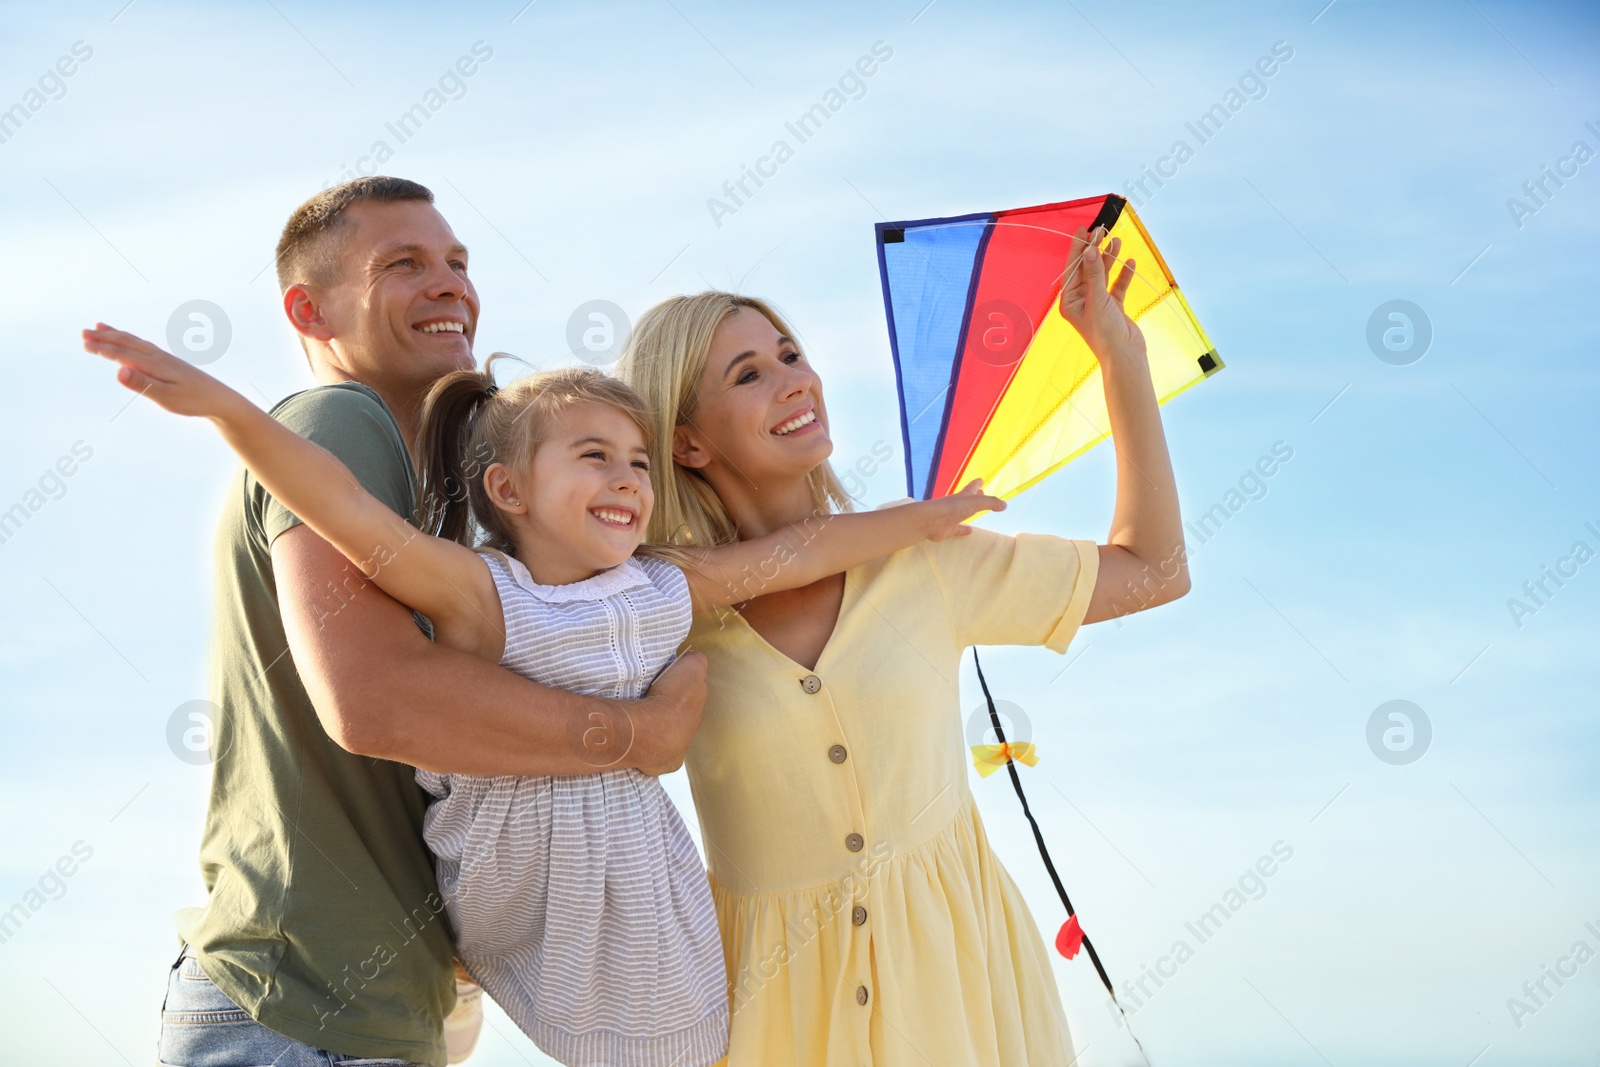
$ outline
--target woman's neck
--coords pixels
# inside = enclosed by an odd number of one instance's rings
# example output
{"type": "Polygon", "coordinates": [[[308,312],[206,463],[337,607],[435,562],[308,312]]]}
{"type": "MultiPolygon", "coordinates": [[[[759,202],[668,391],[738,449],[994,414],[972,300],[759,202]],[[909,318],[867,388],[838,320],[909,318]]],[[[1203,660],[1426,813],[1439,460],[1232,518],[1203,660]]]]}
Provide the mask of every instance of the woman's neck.
{"type": "Polygon", "coordinates": [[[729,515],[737,525],[741,541],[758,538],[812,517],[816,509],[808,477],[802,475],[791,480],[754,485],[747,478],[736,476],[732,485],[713,485],[729,515]]]}

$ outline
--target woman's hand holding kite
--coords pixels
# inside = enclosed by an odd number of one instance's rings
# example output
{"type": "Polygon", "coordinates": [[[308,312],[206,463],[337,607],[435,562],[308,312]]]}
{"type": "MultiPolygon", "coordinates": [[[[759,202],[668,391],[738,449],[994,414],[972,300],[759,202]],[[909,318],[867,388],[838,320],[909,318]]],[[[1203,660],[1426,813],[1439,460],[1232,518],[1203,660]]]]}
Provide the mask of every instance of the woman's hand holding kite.
{"type": "Polygon", "coordinates": [[[1124,262],[1114,282],[1108,287],[1107,278],[1121,246],[1121,237],[1113,237],[1104,250],[1098,248],[1106,233],[1098,226],[1091,235],[1080,226],[1073,231],[1073,249],[1063,274],[1064,281],[1059,300],[1059,312],[1082,336],[1093,354],[1103,365],[1107,359],[1118,356],[1136,359],[1139,364],[1146,363],[1145,341],[1141,330],[1124,309],[1125,296],[1134,277],[1136,261],[1130,258],[1124,262]]]}

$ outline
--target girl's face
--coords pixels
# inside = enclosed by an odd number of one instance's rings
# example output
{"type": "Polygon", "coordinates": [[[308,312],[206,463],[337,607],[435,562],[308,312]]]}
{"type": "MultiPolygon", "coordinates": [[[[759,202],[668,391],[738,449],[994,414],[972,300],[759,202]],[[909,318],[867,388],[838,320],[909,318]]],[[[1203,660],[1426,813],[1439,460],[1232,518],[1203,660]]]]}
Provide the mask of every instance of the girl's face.
{"type": "Polygon", "coordinates": [[[534,454],[523,488],[528,497],[522,517],[530,537],[523,561],[540,584],[561,584],[581,580],[626,561],[640,545],[653,507],[653,491],[649,473],[649,456],[641,429],[626,413],[602,404],[587,402],[573,405],[560,412],[534,454]]]}
{"type": "Polygon", "coordinates": [[[684,451],[678,446],[692,438],[699,458],[686,464],[701,467],[715,482],[718,468],[742,485],[762,487],[804,476],[829,457],[832,450],[820,379],[790,337],[782,335],[765,316],[753,308],[741,308],[723,320],[714,333],[698,389],[695,413],[686,425],[678,428],[675,456],[684,451]]]}

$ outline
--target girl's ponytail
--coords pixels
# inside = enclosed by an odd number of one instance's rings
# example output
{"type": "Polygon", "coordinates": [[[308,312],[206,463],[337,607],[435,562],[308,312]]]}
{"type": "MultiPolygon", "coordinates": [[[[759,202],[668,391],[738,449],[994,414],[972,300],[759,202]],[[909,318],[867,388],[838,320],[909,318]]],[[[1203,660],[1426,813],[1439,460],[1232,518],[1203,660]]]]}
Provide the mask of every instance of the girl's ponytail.
{"type": "Polygon", "coordinates": [[[491,373],[487,369],[454,371],[435,381],[424,401],[417,442],[421,473],[418,489],[417,514],[422,531],[472,547],[477,542],[472,502],[485,469],[495,457],[478,453],[487,452],[485,436],[473,432],[483,407],[498,391],[491,373]]]}

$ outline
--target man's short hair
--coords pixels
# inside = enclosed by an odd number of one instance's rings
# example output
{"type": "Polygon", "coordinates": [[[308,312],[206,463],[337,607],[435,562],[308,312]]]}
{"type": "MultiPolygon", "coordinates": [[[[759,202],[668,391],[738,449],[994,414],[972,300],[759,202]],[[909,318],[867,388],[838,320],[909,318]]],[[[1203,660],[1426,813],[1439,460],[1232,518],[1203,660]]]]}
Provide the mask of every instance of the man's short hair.
{"type": "Polygon", "coordinates": [[[405,201],[433,202],[434,196],[428,188],[410,180],[387,176],[373,176],[358,178],[322,191],[306,201],[295,210],[284,227],[276,252],[277,276],[281,292],[296,284],[330,285],[337,280],[339,246],[336,237],[347,224],[343,216],[351,205],[362,202],[387,203],[405,201]]]}

